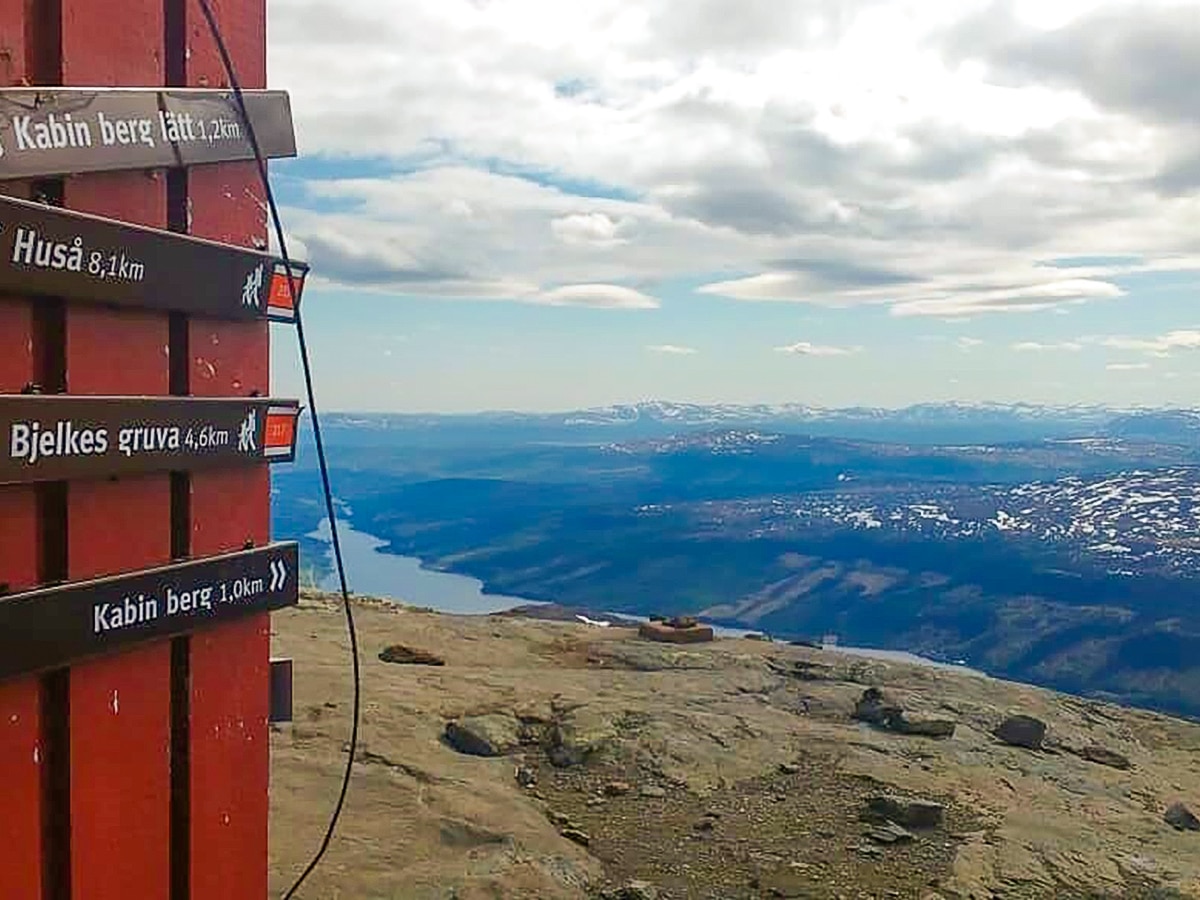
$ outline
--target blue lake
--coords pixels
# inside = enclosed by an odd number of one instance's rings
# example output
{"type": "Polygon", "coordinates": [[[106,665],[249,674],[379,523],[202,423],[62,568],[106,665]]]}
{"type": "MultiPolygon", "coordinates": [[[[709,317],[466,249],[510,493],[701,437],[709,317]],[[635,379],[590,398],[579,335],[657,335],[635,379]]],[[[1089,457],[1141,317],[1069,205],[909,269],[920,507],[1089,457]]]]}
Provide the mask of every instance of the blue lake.
{"type": "MultiPolygon", "coordinates": [[[[419,558],[380,552],[387,542],[355,529],[348,520],[339,519],[339,534],[349,589],[359,595],[393,599],[413,606],[428,607],[441,612],[460,614],[489,614],[536,602],[524,598],[484,593],[482,582],[470,576],[424,568],[419,558]]],[[[885,660],[934,666],[977,675],[983,674],[964,666],[941,663],[903,651],[838,646],[827,649],[885,660]]],[[[326,542],[330,540],[329,522],[325,520],[310,536],[326,542]]],[[[729,637],[742,636],[752,631],[716,626],[714,630],[719,635],[729,637]]],[[[336,591],[340,588],[335,574],[323,579],[319,586],[322,590],[336,591]]],[[[645,620],[646,617],[621,613],[627,618],[645,620]]],[[[332,569],[332,548],[327,554],[332,569]]]]}
{"type": "MultiPolygon", "coordinates": [[[[339,537],[349,590],[361,595],[395,599],[410,605],[432,608],[442,612],[462,614],[484,614],[501,611],[533,602],[522,598],[483,593],[483,583],[472,577],[423,568],[419,559],[379,551],[387,543],[369,534],[355,530],[349,522],[339,519],[339,537]]],[[[328,542],[330,538],[329,521],[325,520],[310,536],[328,542]]],[[[319,583],[323,590],[336,591],[340,589],[336,573],[319,583]]],[[[329,561],[332,569],[332,550],[330,546],[329,561]]]]}

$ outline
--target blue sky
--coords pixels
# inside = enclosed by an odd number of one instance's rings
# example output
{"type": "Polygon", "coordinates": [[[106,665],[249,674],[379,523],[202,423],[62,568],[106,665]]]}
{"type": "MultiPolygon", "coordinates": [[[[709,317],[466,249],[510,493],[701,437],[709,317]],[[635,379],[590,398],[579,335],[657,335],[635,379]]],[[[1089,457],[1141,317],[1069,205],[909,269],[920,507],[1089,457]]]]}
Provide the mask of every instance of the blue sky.
{"type": "MultiPolygon", "coordinates": [[[[1200,116],[1180,95],[1180,83],[1200,83],[1196,30],[1179,26],[1179,4],[850,0],[783,7],[760,0],[699,0],[688,16],[666,1],[595,0],[566,8],[523,0],[350,0],[327,6],[331,29],[318,2],[272,0],[271,84],[291,91],[302,157],[271,164],[293,251],[314,266],[303,305],[322,408],[352,410],[564,409],[646,399],[896,406],[934,399],[1192,406],[1200,384],[1200,333],[1195,314],[1200,253],[1200,116]]],[[[275,393],[300,395],[293,332],[274,326],[275,393]]]]}

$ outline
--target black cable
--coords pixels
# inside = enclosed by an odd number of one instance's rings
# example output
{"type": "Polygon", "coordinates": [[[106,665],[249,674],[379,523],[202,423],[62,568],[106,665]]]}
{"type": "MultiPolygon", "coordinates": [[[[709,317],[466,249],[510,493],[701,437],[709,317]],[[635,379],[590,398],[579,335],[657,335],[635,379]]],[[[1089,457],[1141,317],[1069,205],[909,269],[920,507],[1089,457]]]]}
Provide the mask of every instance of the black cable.
{"type": "Polygon", "coordinates": [[[339,795],[321,844],[311,860],[284,896],[284,900],[290,900],[321,860],[330,844],[345,802],[357,749],[360,717],[361,683],[357,634],[347,584],[338,533],[337,521],[315,399],[309,358],[299,305],[296,301],[296,285],[278,210],[268,176],[266,164],[246,108],[244,97],[223,37],[208,0],[197,0],[221,57],[258,169],[288,280],[288,288],[293,309],[308,403],[310,410],[335,560],[351,647],[353,674],[353,707],[349,752],[339,795]]]}

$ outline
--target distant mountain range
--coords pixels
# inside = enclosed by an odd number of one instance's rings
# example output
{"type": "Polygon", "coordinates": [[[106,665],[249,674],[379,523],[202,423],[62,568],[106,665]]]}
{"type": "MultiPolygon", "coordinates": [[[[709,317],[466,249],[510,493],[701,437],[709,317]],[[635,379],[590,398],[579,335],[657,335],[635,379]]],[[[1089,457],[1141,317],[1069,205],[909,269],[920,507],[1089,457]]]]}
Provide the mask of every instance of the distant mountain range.
{"type": "Polygon", "coordinates": [[[325,421],[333,428],[401,430],[424,439],[461,439],[471,436],[517,439],[537,434],[541,440],[611,440],[619,432],[621,439],[736,427],[873,440],[898,440],[932,443],[966,440],[998,442],[1052,436],[1067,437],[1103,434],[1153,440],[1194,440],[1200,436],[1200,411],[1150,407],[1120,408],[1092,405],[925,403],[900,408],[864,407],[828,408],[801,404],[697,404],[649,401],[640,403],[553,413],[508,412],[502,411],[461,414],[338,413],[325,416],[325,421]]]}

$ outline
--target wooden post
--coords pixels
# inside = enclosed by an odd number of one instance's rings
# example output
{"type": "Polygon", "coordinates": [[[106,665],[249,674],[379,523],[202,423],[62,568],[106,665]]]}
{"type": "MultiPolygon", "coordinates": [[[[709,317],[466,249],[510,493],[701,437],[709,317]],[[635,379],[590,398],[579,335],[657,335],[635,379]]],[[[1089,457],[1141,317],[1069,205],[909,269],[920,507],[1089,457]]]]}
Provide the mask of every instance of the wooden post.
{"type": "MultiPolygon", "coordinates": [[[[0,828],[0,896],[35,900],[262,899],[267,890],[269,626],[267,614],[259,614],[73,665],[59,672],[0,681],[0,776],[6,784],[0,828]]],[[[38,583],[111,575],[269,542],[269,477],[266,463],[207,470],[0,487],[0,592],[22,590],[38,583]]],[[[34,382],[48,392],[100,395],[243,397],[269,394],[268,325],[263,321],[230,322],[172,313],[0,295],[0,393],[17,393],[34,382]]],[[[0,85],[221,87],[229,84],[199,8],[193,0],[0,0],[0,85]]],[[[68,208],[251,247],[266,246],[265,201],[254,162],[228,162],[182,171],[94,173],[36,183],[0,182],[0,193],[40,197],[68,208]]],[[[265,87],[265,0],[214,0],[244,88],[265,87]]]]}
{"type": "MultiPolygon", "coordinates": [[[[270,619],[264,614],[195,634],[190,645],[191,792],[191,900],[257,900],[267,895],[270,619]]],[[[263,465],[192,473],[190,497],[190,542],[194,555],[207,555],[269,541],[269,469],[263,465]]],[[[265,322],[228,322],[193,317],[188,324],[188,387],[196,396],[246,396],[253,392],[269,394],[269,325],[265,322]]],[[[233,162],[190,169],[187,187],[193,235],[262,249],[267,246],[266,199],[255,162],[233,162]]],[[[266,87],[265,0],[224,0],[213,7],[243,89],[266,87]]],[[[230,84],[200,8],[193,2],[186,7],[187,52],[185,74],[187,87],[226,87],[230,84]]]]}

